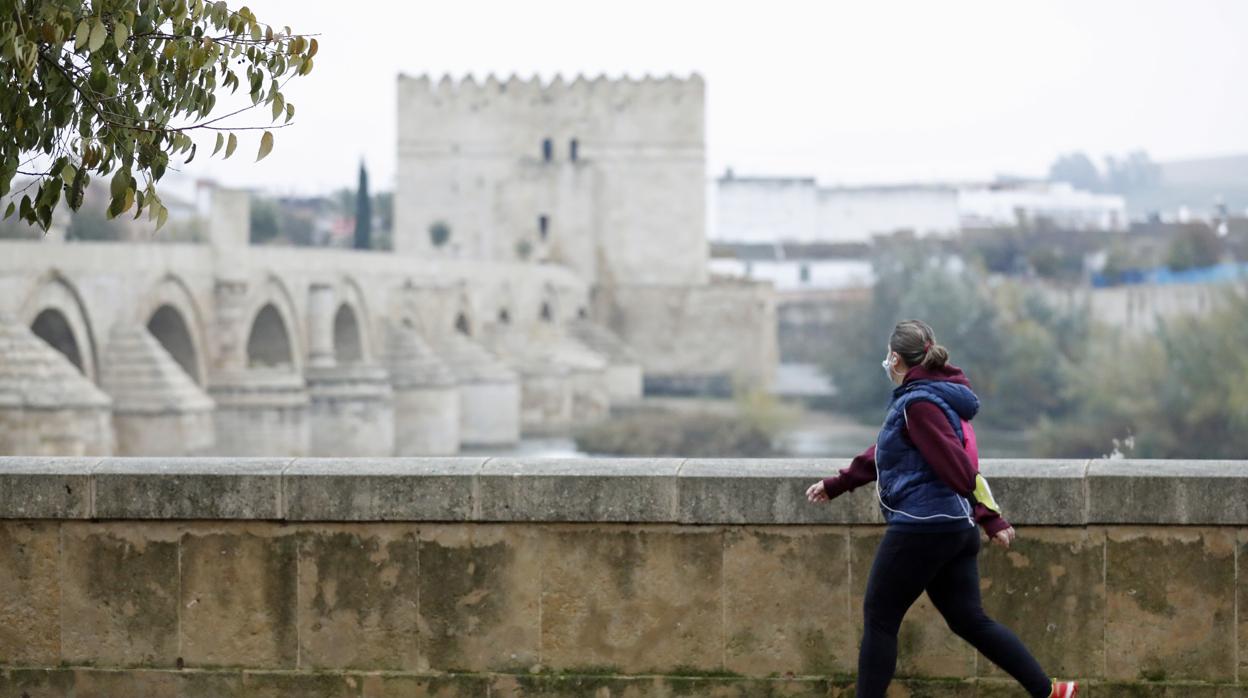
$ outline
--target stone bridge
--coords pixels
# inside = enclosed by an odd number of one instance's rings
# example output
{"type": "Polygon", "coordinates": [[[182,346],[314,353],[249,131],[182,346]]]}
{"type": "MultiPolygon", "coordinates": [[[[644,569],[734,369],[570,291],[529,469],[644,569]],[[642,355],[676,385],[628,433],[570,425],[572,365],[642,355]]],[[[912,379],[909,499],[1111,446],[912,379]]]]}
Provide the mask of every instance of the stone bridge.
{"type": "Polygon", "coordinates": [[[591,318],[589,287],[565,266],[469,260],[425,260],[391,254],[327,249],[248,247],[247,194],[220,190],[214,195],[209,244],[155,244],[3,242],[0,251],[0,453],[36,455],[446,455],[468,447],[511,444],[524,432],[547,432],[603,416],[611,403],[639,398],[642,378],[640,359],[624,341],[591,318]]]}
{"type": "MultiPolygon", "coordinates": [[[[803,488],[845,463],[813,460],[534,460],[462,457],[393,459],[224,459],[2,458],[0,469],[0,695],[38,698],[279,696],[377,698],[395,696],[851,696],[866,574],[882,532],[872,490],[866,487],[829,504],[809,505],[803,488]]],[[[1248,552],[1248,462],[1050,461],[985,461],[983,468],[1020,535],[1009,551],[987,546],[980,555],[983,594],[988,612],[1014,629],[1051,674],[1085,680],[1094,698],[1130,696],[1212,698],[1248,695],[1241,553],[1248,552]]],[[[949,631],[925,598],[903,624],[896,696],[1022,696],[1021,689],[949,631]]]]}

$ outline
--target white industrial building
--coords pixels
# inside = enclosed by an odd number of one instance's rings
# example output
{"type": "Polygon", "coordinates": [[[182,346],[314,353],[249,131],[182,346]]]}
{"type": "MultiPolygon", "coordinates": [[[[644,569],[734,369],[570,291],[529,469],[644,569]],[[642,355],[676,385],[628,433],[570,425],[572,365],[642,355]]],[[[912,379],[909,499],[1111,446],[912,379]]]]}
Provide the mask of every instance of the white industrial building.
{"type": "Polygon", "coordinates": [[[960,228],[957,190],[950,186],[905,185],[849,187],[820,187],[814,178],[736,177],[729,171],[717,181],[713,240],[725,242],[765,243],[776,242],[814,242],[859,243],[870,242],[873,235],[909,230],[919,236],[953,234],[960,228]]]}
{"type": "Polygon", "coordinates": [[[907,231],[919,237],[956,235],[962,228],[1009,227],[1034,224],[1044,219],[1059,227],[1078,230],[1124,230],[1128,223],[1125,200],[1120,196],[1078,191],[1066,183],[1036,182],[979,184],[910,184],[881,186],[825,187],[808,177],[738,177],[730,170],[716,181],[712,241],[731,243],[868,243],[875,236],[907,231]]]}
{"type": "Polygon", "coordinates": [[[962,228],[1007,227],[1029,225],[1045,219],[1055,227],[1071,230],[1114,231],[1126,230],[1128,224],[1125,198],[1119,195],[1101,194],[1075,189],[1067,182],[1045,182],[999,184],[961,187],[958,193],[958,205],[962,228]]]}

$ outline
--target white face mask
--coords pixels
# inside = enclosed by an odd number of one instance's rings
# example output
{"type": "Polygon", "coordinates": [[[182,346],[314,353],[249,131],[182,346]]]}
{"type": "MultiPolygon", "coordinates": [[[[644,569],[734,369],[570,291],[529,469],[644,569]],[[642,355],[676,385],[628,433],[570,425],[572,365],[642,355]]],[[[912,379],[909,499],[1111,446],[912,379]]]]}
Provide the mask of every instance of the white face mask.
{"type": "Polygon", "coordinates": [[[896,362],[896,355],[890,351],[889,355],[882,362],[882,366],[890,382],[893,382],[893,367],[896,362]]]}

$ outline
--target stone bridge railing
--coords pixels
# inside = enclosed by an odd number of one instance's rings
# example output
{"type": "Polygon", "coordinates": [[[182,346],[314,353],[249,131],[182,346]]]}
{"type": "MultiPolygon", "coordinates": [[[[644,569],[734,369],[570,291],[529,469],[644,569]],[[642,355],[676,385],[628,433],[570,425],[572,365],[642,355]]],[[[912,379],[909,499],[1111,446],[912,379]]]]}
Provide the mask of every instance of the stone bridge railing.
{"type": "MultiPolygon", "coordinates": [[[[397,696],[851,696],[866,575],[882,531],[871,486],[821,506],[805,502],[804,487],[844,465],[841,461],[756,460],[276,459],[0,459],[0,696],[62,697],[397,696]]],[[[1020,536],[1009,551],[986,546],[980,557],[985,606],[1023,638],[1051,674],[1089,680],[1092,696],[1238,696],[1248,694],[1245,616],[1239,560],[1248,538],[1248,462],[1022,461],[987,461],[983,468],[1020,536]]],[[[902,626],[898,696],[1022,696],[1022,690],[952,633],[923,598],[902,626]]]]}

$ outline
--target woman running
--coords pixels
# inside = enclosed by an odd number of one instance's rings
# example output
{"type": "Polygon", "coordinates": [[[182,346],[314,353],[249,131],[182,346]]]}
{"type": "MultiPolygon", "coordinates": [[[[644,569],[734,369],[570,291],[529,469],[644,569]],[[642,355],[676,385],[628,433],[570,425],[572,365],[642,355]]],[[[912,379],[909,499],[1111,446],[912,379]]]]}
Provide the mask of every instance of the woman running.
{"type": "Polygon", "coordinates": [[[882,698],[895,673],[898,630],[906,612],[924,590],[952,630],[1016,680],[1035,698],[1073,698],[1079,692],[1077,682],[1052,680],[1013,632],[987,616],[982,608],[977,560],[980,544],[977,522],[995,544],[1008,548],[1016,532],[1002,516],[983,477],[979,475],[970,422],[980,404],[962,371],[948,362],[948,351],[937,343],[931,327],[918,320],[898,322],[889,339],[883,369],[896,387],[876,444],[852,460],[848,468],[807,488],[810,502],[823,502],[876,480],[877,498],[888,526],[874,558],[864,597],[864,631],[859,652],[856,698],[882,698]]]}

